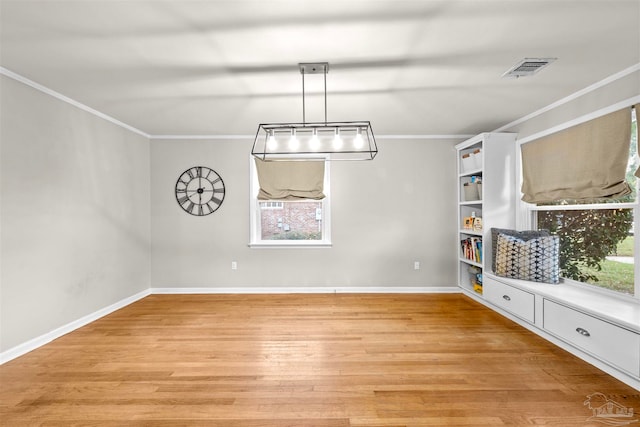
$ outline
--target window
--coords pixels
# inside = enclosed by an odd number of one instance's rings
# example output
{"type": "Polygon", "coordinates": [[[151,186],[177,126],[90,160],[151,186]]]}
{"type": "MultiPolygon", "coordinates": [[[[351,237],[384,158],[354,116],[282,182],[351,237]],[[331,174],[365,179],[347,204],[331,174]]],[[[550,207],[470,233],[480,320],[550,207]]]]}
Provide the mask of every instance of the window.
{"type": "Polygon", "coordinates": [[[326,196],[321,200],[302,199],[294,200],[259,200],[258,196],[260,189],[254,158],[250,158],[251,187],[250,196],[251,237],[250,246],[255,247],[263,246],[268,247],[286,247],[297,246],[310,247],[327,246],[331,245],[330,230],[330,162],[325,160],[323,192],[326,196]]]}
{"type": "Polygon", "coordinates": [[[555,206],[563,209],[550,209],[552,206],[540,206],[535,218],[539,229],[548,229],[552,234],[560,235],[560,259],[561,275],[565,278],[597,286],[630,295],[635,295],[634,266],[634,245],[633,224],[635,207],[630,207],[624,202],[614,209],[608,208],[605,204],[587,209],[580,209],[580,205],[568,206],[555,206]]]}
{"type": "Polygon", "coordinates": [[[602,288],[622,294],[640,298],[640,279],[636,273],[635,259],[636,253],[635,230],[640,230],[637,224],[640,219],[640,205],[638,201],[638,181],[634,174],[640,164],[637,147],[638,132],[635,111],[633,109],[631,124],[631,140],[626,173],[626,181],[632,189],[631,193],[616,200],[601,201],[597,200],[587,201],[561,200],[527,206],[533,228],[546,229],[552,233],[560,236],[560,263],[561,275],[566,280],[602,288]]]}
{"type": "Polygon", "coordinates": [[[284,205],[282,201],[278,202],[268,201],[270,202],[260,202],[260,209],[264,210],[269,209],[283,209],[284,205]]]}

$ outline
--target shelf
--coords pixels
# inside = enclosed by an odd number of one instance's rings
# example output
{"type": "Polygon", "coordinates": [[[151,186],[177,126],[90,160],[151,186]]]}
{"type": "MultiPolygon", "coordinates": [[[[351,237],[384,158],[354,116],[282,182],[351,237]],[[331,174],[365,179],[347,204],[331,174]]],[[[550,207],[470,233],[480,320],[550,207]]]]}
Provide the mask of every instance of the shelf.
{"type": "Polygon", "coordinates": [[[460,261],[470,265],[475,266],[481,268],[483,268],[483,265],[480,263],[467,259],[463,257],[460,257],[459,260],[460,261]]]}
{"type": "Polygon", "coordinates": [[[482,230],[474,230],[464,229],[460,229],[459,232],[461,234],[465,234],[470,235],[483,237],[483,233],[482,230]]]}
{"type": "Polygon", "coordinates": [[[474,291],[473,286],[474,278],[470,277],[470,270],[485,269],[485,264],[490,269],[492,256],[491,251],[491,237],[488,232],[491,227],[506,228],[515,228],[516,189],[513,185],[515,173],[516,143],[516,135],[511,133],[483,133],[456,145],[457,157],[456,175],[457,179],[457,235],[459,242],[467,240],[482,240],[482,248],[471,248],[465,243],[458,245],[456,257],[458,258],[457,268],[458,284],[463,291],[476,298],[483,298],[482,294],[474,291]],[[483,230],[464,229],[464,219],[475,216],[482,219],[483,230]],[[482,181],[482,190],[476,193],[464,184],[473,182],[482,181]],[[474,255],[479,249],[481,262],[475,262],[476,258],[468,259],[464,256],[473,250],[474,255]],[[480,149],[480,156],[472,155],[472,162],[462,156],[480,149]],[[470,197],[481,197],[477,200],[467,200],[466,194],[470,197]]]}
{"type": "Polygon", "coordinates": [[[466,171],[464,172],[459,174],[459,177],[463,177],[475,175],[482,175],[483,171],[482,167],[468,171],[466,171]]]}
{"type": "Polygon", "coordinates": [[[470,295],[472,295],[479,298],[484,299],[483,297],[483,293],[478,292],[473,289],[474,288],[467,286],[469,285],[461,285],[460,288],[465,292],[470,295]]]}

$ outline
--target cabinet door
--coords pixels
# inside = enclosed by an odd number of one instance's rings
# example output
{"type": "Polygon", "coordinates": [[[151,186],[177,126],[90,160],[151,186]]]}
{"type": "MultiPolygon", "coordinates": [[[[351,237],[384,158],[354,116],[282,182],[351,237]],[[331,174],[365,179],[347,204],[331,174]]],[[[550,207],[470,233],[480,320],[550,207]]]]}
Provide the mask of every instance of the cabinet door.
{"type": "Polygon", "coordinates": [[[628,372],[635,376],[640,376],[640,335],[628,330],[556,303],[545,299],[544,304],[544,329],[564,340],[590,353],[596,357],[628,372]]]}
{"type": "Polygon", "coordinates": [[[485,276],[484,283],[484,296],[489,302],[531,323],[535,322],[535,296],[530,293],[500,282],[485,276]]]}

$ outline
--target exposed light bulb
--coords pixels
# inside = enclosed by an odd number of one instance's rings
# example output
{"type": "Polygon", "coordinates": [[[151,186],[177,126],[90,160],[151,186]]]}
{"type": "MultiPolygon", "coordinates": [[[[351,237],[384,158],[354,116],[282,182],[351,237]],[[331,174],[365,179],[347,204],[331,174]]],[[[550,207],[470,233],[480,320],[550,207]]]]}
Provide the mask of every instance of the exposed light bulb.
{"type": "Polygon", "coordinates": [[[354,139],[354,146],[356,149],[360,149],[364,147],[364,140],[362,136],[362,130],[361,128],[357,128],[357,133],[354,139]]]}
{"type": "Polygon", "coordinates": [[[273,150],[277,149],[278,144],[274,134],[274,131],[270,131],[269,137],[268,138],[267,145],[268,149],[273,150]]]}
{"type": "Polygon", "coordinates": [[[319,149],[320,145],[320,141],[317,133],[317,129],[313,129],[313,133],[309,143],[310,148],[315,151],[319,149]]]}
{"type": "Polygon", "coordinates": [[[292,150],[297,150],[299,147],[299,141],[296,135],[296,130],[294,129],[292,129],[291,134],[291,136],[289,140],[289,148],[292,150]]]}
{"type": "Polygon", "coordinates": [[[342,148],[343,144],[343,141],[340,135],[340,132],[338,128],[336,128],[335,133],[335,135],[333,141],[333,147],[334,149],[338,149],[342,148]]]}

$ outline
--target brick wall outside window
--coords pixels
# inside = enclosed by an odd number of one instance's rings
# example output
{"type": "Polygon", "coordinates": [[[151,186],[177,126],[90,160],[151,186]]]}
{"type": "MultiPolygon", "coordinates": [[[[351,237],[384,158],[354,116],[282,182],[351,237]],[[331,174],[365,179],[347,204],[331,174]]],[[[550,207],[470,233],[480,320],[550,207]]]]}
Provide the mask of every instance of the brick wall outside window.
{"type": "Polygon", "coordinates": [[[310,201],[308,202],[284,202],[282,208],[271,208],[261,209],[261,221],[262,239],[268,240],[282,238],[284,233],[287,239],[308,240],[317,240],[321,239],[321,220],[316,220],[316,210],[322,208],[322,201],[310,201]]]}

